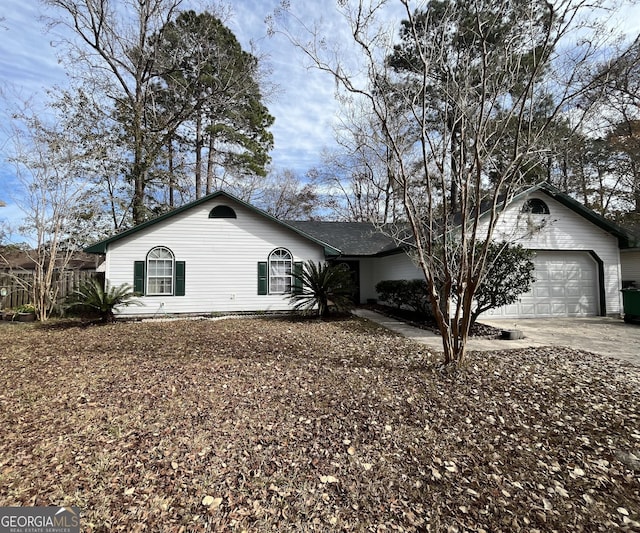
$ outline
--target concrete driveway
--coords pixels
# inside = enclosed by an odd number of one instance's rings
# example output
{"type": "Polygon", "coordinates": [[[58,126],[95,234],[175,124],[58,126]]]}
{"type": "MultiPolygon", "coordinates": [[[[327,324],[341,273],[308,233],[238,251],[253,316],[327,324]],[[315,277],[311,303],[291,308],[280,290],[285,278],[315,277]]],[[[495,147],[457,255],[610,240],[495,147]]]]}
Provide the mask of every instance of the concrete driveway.
{"type": "Polygon", "coordinates": [[[514,346],[518,343],[526,343],[530,346],[559,345],[592,352],[607,356],[619,357],[640,366],[640,325],[634,324],[626,324],[622,319],[605,317],[593,317],[591,318],[563,318],[504,320],[483,320],[482,322],[500,329],[518,329],[524,333],[525,339],[518,341],[499,341],[514,346]]]}
{"type": "MultiPolygon", "coordinates": [[[[640,366],[640,325],[624,323],[622,319],[603,317],[587,318],[510,319],[492,320],[481,320],[482,323],[501,329],[517,329],[523,332],[525,339],[515,340],[485,339],[470,339],[467,349],[482,351],[542,346],[566,346],[607,356],[617,357],[640,366]]],[[[358,309],[355,314],[376,322],[407,337],[428,346],[435,351],[442,351],[441,337],[430,332],[409,326],[403,323],[368,310],[358,309]]]]}

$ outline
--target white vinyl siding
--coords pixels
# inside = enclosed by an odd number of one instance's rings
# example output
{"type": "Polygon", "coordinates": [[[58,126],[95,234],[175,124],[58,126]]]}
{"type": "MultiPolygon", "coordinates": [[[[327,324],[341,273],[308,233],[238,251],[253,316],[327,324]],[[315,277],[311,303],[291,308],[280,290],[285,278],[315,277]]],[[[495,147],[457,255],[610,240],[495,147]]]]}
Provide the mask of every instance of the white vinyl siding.
{"type": "Polygon", "coordinates": [[[635,281],[636,286],[640,287],[640,250],[636,249],[631,250],[625,250],[621,251],[621,260],[622,280],[627,281],[635,281]]]}
{"type": "Polygon", "coordinates": [[[106,278],[114,285],[133,282],[134,261],[144,260],[151,249],[160,246],[170,249],[177,259],[186,261],[185,296],[179,298],[155,296],[141,298],[144,307],[131,306],[120,310],[123,315],[160,315],[165,314],[288,310],[292,308],[288,294],[257,295],[257,262],[267,260],[273,250],[283,248],[291,252],[293,261],[324,261],[323,247],[239,204],[232,204],[238,218],[209,218],[210,210],[220,203],[232,205],[225,197],[222,202],[213,199],[110,244],[107,259],[106,278]]]}
{"type": "Polygon", "coordinates": [[[606,314],[618,314],[621,310],[621,299],[619,290],[621,286],[620,263],[620,253],[617,239],[613,236],[544,193],[539,192],[530,194],[529,198],[539,198],[546,203],[551,213],[547,215],[521,213],[525,199],[515,202],[507,208],[498,223],[493,237],[497,240],[506,240],[519,243],[528,248],[536,250],[556,250],[560,252],[594,252],[603,264],[604,285],[603,289],[606,303],[606,314]]]}
{"type": "MultiPolygon", "coordinates": [[[[595,253],[602,263],[606,313],[614,315],[621,312],[621,300],[620,253],[616,238],[544,193],[536,193],[528,197],[541,199],[549,208],[550,214],[537,214],[521,213],[525,198],[513,203],[502,215],[494,234],[495,239],[519,243],[524,246],[538,251],[541,277],[546,275],[554,277],[565,276],[569,282],[569,287],[558,279],[554,284],[543,282],[539,284],[536,299],[525,308],[509,316],[531,316],[532,304],[539,315],[551,316],[563,313],[580,316],[600,313],[599,267],[591,252],[595,253]],[[562,258],[548,262],[544,259],[545,253],[555,250],[562,258]],[[544,303],[545,293],[549,294],[544,303]],[[578,297],[577,290],[583,293],[578,297]],[[562,300],[554,302],[554,298],[562,300]]],[[[409,279],[422,278],[422,273],[406,254],[398,254],[385,257],[361,260],[361,301],[376,297],[375,284],[384,279],[409,279]]],[[[627,275],[637,275],[640,281],[640,254],[629,253],[630,261],[625,259],[627,275]],[[638,265],[635,271],[633,265],[638,265]]]]}
{"type": "Polygon", "coordinates": [[[378,297],[375,287],[377,283],[384,280],[415,279],[425,279],[421,269],[417,267],[407,254],[403,253],[394,254],[382,257],[361,259],[360,264],[360,299],[363,304],[369,299],[377,299],[378,297]]]}

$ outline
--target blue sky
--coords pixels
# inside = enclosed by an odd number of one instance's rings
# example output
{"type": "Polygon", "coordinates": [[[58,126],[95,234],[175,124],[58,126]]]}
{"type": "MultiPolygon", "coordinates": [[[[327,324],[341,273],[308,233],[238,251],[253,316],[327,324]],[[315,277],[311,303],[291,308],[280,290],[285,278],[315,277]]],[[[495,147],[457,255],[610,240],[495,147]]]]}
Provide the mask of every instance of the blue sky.
{"type": "MultiPolygon", "coordinates": [[[[309,61],[281,35],[267,38],[267,27],[264,20],[279,5],[279,0],[235,0],[232,4],[233,17],[226,22],[247,50],[251,41],[255,44],[257,54],[266,56],[266,64],[271,72],[269,81],[279,88],[266,103],[276,120],[272,129],[275,139],[275,147],[271,154],[273,169],[291,169],[302,175],[321,163],[322,148],[334,146],[333,126],[336,122],[338,107],[334,99],[335,84],[329,75],[307,67],[309,61]]],[[[3,8],[0,13],[5,20],[0,23],[0,87],[10,95],[22,99],[42,100],[47,89],[55,85],[66,85],[65,71],[58,61],[58,54],[64,50],[52,47],[53,35],[47,32],[40,18],[42,7],[38,0],[2,0],[3,8]]],[[[328,38],[335,40],[341,33],[340,21],[332,0],[291,0],[292,7],[306,24],[322,20],[328,38]]],[[[13,189],[13,169],[4,162],[6,111],[0,100],[0,196],[8,205],[0,209],[0,218],[15,220],[21,214],[11,200],[13,189]]],[[[639,9],[626,7],[618,17],[616,25],[628,29],[629,33],[637,32],[640,25],[639,9]]],[[[203,10],[198,0],[185,0],[184,7],[203,10]]]]}
{"type": "MultiPolygon", "coordinates": [[[[292,169],[301,175],[319,164],[322,149],[333,144],[333,125],[337,112],[337,105],[334,99],[335,84],[327,74],[306,67],[304,57],[281,35],[268,37],[265,19],[279,4],[278,0],[241,0],[233,3],[232,17],[226,22],[247,51],[252,41],[257,55],[266,56],[265,66],[271,71],[269,82],[277,87],[266,103],[271,113],[276,119],[272,129],[275,139],[275,147],[271,154],[273,169],[292,169]]],[[[47,32],[44,24],[40,19],[42,7],[37,0],[4,0],[1,15],[5,19],[0,24],[0,86],[12,98],[42,101],[48,88],[56,85],[65,86],[67,81],[65,72],[57,56],[64,51],[51,45],[55,35],[47,32]]],[[[0,210],[0,218],[14,220],[21,214],[11,200],[14,187],[13,170],[4,160],[7,120],[5,103],[0,101],[0,111],[5,128],[0,126],[0,198],[8,204],[0,210]]],[[[318,20],[327,14],[329,3],[318,1],[304,3],[305,21],[318,20]]],[[[195,0],[186,5],[198,10],[198,4],[195,0]]]]}

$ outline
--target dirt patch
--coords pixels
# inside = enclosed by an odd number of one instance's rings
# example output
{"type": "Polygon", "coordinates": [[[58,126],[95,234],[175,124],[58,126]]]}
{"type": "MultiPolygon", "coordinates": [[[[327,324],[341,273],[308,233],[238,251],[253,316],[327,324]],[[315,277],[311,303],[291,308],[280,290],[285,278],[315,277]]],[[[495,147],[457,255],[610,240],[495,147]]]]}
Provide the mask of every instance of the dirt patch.
{"type": "Polygon", "coordinates": [[[0,427],[0,505],[74,505],[82,508],[82,531],[373,531],[385,528],[408,531],[591,531],[632,530],[639,521],[640,377],[638,369],[579,351],[546,348],[470,354],[468,367],[457,375],[439,372],[436,359],[423,347],[359,319],[331,321],[276,319],[131,323],[94,327],[61,329],[19,325],[0,328],[0,427]]]}

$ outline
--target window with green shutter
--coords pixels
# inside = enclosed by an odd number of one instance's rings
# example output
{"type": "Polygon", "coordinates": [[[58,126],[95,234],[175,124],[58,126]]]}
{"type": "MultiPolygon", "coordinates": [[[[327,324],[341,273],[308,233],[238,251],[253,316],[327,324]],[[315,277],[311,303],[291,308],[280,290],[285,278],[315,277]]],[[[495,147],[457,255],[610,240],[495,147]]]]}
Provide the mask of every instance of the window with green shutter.
{"type": "Polygon", "coordinates": [[[258,295],[268,295],[268,262],[258,262],[258,295]]]}
{"type": "Polygon", "coordinates": [[[172,252],[163,247],[156,247],[149,252],[146,261],[134,261],[134,292],[148,296],[184,296],[186,284],[186,261],[174,261],[172,252]]]}
{"type": "Polygon", "coordinates": [[[145,261],[134,261],[134,281],[133,286],[136,293],[143,295],[145,291],[145,261]]]}
{"type": "Polygon", "coordinates": [[[175,296],[184,296],[185,294],[185,261],[175,261],[175,296]]]}

